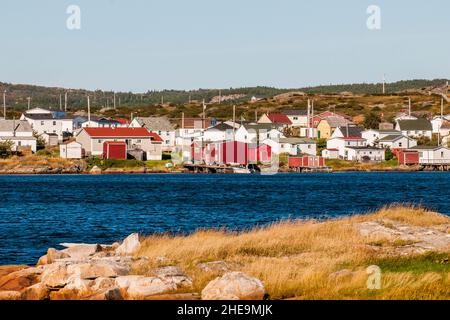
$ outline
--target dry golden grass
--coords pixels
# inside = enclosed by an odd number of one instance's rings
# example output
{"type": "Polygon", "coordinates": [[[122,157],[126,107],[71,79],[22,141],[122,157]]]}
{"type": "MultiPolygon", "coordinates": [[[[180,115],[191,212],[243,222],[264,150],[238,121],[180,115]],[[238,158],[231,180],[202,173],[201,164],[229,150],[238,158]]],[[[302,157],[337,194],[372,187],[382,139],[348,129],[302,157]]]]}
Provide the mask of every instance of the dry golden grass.
{"type": "Polygon", "coordinates": [[[6,170],[10,169],[31,168],[40,168],[44,167],[61,168],[65,168],[69,167],[73,165],[74,161],[60,158],[58,157],[43,157],[35,155],[27,156],[22,157],[14,156],[10,158],[6,159],[0,159],[0,169],[4,169],[6,170]]]}
{"type": "Polygon", "coordinates": [[[149,257],[151,262],[148,266],[136,268],[135,272],[145,274],[148,270],[162,264],[157,262],[157,257],[163,256],[167,258],[163,265],[176,264],[183,268],[194,280],[193,292],[199,292],[218,274],[209,274],[199,270],[197,263],[222,260],[227,262],[233,269],[242,271],[261,279],[272,299],[284,299],[288,298],[303,299],[450,299],[449,292],[448,260],[442,265],[434,265],[435,256],[413,258],[406,263],[411,263],[415,272],[407,272],[408,264],[401,270],[394,270],[397,262],[390,256],[385,254],[382,247],[369,245],[377,239],[361,236],[355,225],[360,222],[387,219],[418,226],[430,226],[450,223],[450,218],[420,208],[396,207],[387,207],[374,214],[350,217],[325,222],[307,221],[288,221],[241,233],[230,233],[222,231],[200,231],[187,237],[161,235],[146,238],[138,254],[149,257]],[[384,267],[382,278],[383,284],[382,290],[369,290],[366,285],[367,279],[366,268],[379,261],[384,267]],[[343,269],[353,270],[353,275],[346,277],[330,278],[330,274],[343,269]]]}

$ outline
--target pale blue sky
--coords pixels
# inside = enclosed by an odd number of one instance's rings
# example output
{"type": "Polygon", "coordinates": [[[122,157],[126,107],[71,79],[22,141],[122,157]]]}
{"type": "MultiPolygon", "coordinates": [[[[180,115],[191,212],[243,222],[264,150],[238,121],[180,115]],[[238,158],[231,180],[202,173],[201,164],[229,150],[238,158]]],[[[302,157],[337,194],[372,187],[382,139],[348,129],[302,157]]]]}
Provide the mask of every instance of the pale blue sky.
{"type": "Polygon", "coordinates": [[[205,0],[42,0],[0,0],[0,81],[81,88],[140,92],[153,89],[185,89],[231,87],[264,85],[280,87],[300,87],[319,84],[381,81],[383,72],[387,74],[388,81],[417,78],[450,78],[450,2],[446,0],[344,0],[340,1],[330,0],[229,0],[225,1],[205,0]],[[382,12],[382,30],[370,32],[366,26],[366,8],[372,4],[380,5],[382,12]],[[79,5],[82,11],[80,31],[69,31],[66,27],[66,8],[72,4],[79,5]]]}

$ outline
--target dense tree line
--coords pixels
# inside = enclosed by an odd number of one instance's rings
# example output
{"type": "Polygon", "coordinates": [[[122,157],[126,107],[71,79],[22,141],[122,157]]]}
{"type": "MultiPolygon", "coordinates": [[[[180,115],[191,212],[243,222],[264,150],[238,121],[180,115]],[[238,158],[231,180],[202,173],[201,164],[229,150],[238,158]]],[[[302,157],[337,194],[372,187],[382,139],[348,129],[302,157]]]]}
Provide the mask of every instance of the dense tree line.
{"type": "MultiPolygon", "coordinates": [[[[330,85],[295,89],[281,89],[261,86],[257,87],[218,89],[201,89],[188,91],[178,90],[148,91],[144,93],[120,92],[116,93],[115,97],[116,107],[126,107],[147,106],[168,103],[176,105],[186,104],[190,101],[200,103],[203,99],[208,102],[220,92],[223,96],[239,94],[246,95],[240,102],[247,101],[253,96],[264,98],[269,98],[276,95],[292,91],[301,91],[313,94],[321,93],[325,94],[347,92],[358,94],[382,94],[382,84],[372,84],[364,83],[362,84],[330,85]]],[[[7,104],[18,111],[25,110],[28,105],[28,97],[31,97],[31,107],[40,106],[56,110],[60,108],[62,99],[62,105],[64,109],[64,95],[68,93],[68,109],[72,111],[86,108],[87,102],[86,96],[90,95],[92,108],[112,107],[114,103],[114,92],[98,90],[92,91],[80,89],[67,89],[28,85],[0,83],[0,92],[7,90],[7,104]]],[[[440,86],[445,84],[446,80],[438,79],[434,80],[413,80],[391,83],[387,85],[387,92],[396,92],[433,86],[440,86]]],[[[234,103],[240,101],[230,101],[225,103],[234,103]]]]}

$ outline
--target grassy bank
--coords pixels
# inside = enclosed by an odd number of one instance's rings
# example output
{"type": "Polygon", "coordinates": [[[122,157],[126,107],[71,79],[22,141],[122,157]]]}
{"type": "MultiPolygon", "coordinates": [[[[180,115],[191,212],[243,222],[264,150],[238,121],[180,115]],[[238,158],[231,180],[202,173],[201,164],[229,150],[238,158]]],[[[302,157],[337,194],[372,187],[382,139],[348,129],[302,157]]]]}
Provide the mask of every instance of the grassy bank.
{"type": "Polygon", "coordinates": [[[360,228],[363,223],[376,222],[385,227],[395,229],[397,224],[406,224],[414,230],[424,228],[431,230],[438,230],[444,235],[449,233],[450,218],[419,208],[391,207],[369,215],[348,217],[342,219],[322,222],[312,221],[291,221],[275,224],[271,226],[240,233],[233,233],[222,231],[200,231],[187,237],[162,235],[146,238],[138,255],[147,256],[152,263],[145,267],[136,267],[135,273],[145,274],[147,269],[157,266],[178,264],[194,279],[193,292],[200,292],[205,285],[218,275],[201,272],[197,267],[199,263],[215,261],[225,261],[232,269],[242,271],[261,279],[264,283],[271,299],[450,299],[450,282],[449,247],[432,250],[426,253],[412,253],[406,254],[414,242],[373,234],[369,236],[362,235],[360,228]],[[378,265],[382,271],[382,290],[371,290],[367,288],[367,276],[366,269],[371,265],[378,265]],[[168,259],[159,263],[161,255],[168,259]]]}
{"type": "Polygon", "coordinates": [[[53,157],[38,155],[30,155],[28,156],[20,156],[22,157],[15,156],[5,159],[0,159],[0,170],[16,170],[26,168],[34,168],[32,169],[49,167],[54,168],[68,168],[72,166],[77,163],[77,161],[59,158],[60,157],[53,157]]]}
{"type": "Polygon", "coordinates": [[[392,171],[417,171],[417,168],[413,166],[407,166],[399,165],[398,160],[391,160],[380,163],[361,163],[357,162],[334,159],[326,160],[326,165],[331,168],[335,171],[392,171]]]}

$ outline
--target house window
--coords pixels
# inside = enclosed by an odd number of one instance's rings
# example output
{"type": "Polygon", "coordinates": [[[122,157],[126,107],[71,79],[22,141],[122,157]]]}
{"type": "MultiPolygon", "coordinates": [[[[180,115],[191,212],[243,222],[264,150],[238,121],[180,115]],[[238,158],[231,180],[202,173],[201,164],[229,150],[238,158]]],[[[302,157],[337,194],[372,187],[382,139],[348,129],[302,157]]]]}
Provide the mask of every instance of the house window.
{"type": "Polygon", "coordinates": [[[402,143],[401,141],[399,144],[400,149],[401,148],[403,144],[402,143]]]}
{"type": "Polygon", "coordinates": [[[441,152],[441,158],[444,158],[444,152],[441,152]]]}
{"type": "Polygon", "coordinates": [[[293,117],[294,120],[298,120],[298,117],[293,117]]]}
{"type": "Polygon", "coordinates": [[[136,139],[136,143],[141,143],[141,140],[139,138],[137,141],[136,139]]]}
{"type": "Polygon", "coordinates": [[[44,121],[41,121],[41,126],[45,125],[44,124],[44,121]]]}
{"type": "Polygon", "coordinates": [[[53,126],[56,126],[56,121],[53,121],[53,126]]]}
{"type": "Polygon", "coordinates": [[[18,145],[19,147],[22,146],[22,142],[20,141],[18,141],[18,145]]]}
{"type": "Polygon", "coordinates": [[[99,139],[98,142],[100,145],[102,142],[102,140],[99,139]]]}

